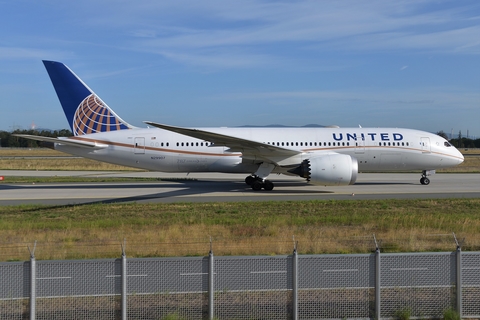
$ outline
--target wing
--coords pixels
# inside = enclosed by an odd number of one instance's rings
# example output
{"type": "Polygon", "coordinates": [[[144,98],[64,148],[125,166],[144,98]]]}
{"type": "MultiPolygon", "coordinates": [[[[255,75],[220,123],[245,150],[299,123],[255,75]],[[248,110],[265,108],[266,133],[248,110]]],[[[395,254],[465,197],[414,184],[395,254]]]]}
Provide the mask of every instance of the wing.
{"type": "Polygon", "coordinates": [[[64,137],[58,138],[47,137],[31,135],[21,134],[13,134],[13,136],[19,137],[32,140],[47,142],[55,143],[80,147],[98,149],[106,148],[107,146],[108,145],[100,144],[93,142],[78,140],[74,138],[68,138],[64,137]]]}
{"type": "Polygon", "coordinates": [[[255,141],[228,135],[221,134],[213,132],[196,129],[178,127],[155,123],[146,120],[145,123],[151,126],[170,131],[195,138],[211,142],[216,146],[225,146],[229,148],[228,152],[241,152],[244,158],[265,159],[271,162],[277,163],[279,159],[286,159],[301,154],[301,151],[283,148],[255,141]]]}

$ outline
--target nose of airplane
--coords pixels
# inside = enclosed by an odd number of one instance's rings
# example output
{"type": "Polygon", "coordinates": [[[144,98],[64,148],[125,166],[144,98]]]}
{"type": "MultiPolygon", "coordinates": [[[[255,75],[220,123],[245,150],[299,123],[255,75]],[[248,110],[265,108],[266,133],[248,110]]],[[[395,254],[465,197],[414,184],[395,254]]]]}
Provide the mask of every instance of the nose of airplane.
{"type": "Polygon", "coordinates": [[[442,157],[442,167],[453,167],[458,165],[464,162],[464,156],[459,150],[452,146],[447,148],[446,153],[444,153],[444,157],[442,157]]]}
{"type": "Polygon", "coordinates": [[[463,154],[459,151],[457,149],[458,155],[458,164],[460,164],[464,162],[464,158],[463,154]]]}
{"type": "Polygon", "coordinates": [[[452,164],[453,165],[458,165],[464,162],[464,156],[459,150],[455,148],[452,153],[451,156],[450,161],[452,164]]]}

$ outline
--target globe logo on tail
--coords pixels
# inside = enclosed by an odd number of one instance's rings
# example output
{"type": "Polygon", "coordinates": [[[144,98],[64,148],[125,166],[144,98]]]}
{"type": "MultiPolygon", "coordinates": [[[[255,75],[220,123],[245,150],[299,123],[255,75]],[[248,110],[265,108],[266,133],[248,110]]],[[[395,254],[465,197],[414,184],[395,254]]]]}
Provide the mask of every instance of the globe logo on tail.
{"type": "Polygon", "coordinates": [[[75,136],[100,132],[106,132],[126,129],[130,128],[122,122],[111,110],[105,103],[94,94],[88,96],[81,102],[76,111],[73,118],[73,130],[75,136]]]}

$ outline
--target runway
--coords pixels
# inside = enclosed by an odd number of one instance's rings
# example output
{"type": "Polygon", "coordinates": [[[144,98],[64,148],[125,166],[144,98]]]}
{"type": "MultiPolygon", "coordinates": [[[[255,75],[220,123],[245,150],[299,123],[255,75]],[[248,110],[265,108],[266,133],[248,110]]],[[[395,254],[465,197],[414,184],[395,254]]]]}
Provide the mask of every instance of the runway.
{"type": "Polygon", "coordinates": [[[275,189],[271,191],[254,191],[244,183],[245,175],[220,174],[171,174],[151,172],[124,173],[120,172],[51,171],[0,171],[0,176],[53,176],[128,177],[157,177],[163,181],[147,182],[94,183],[20,183],[10,184],[5,182],[0,184],[0,205],[40,204],[49,205],[61,205],[95,203],[134,202],[144,203],[151,202],[213,202],[244,201],[325,200],[330,199],[343,200],[388,199],[439,198],[480,198],[480,174],[437,174],[430,177],[431,185],[425,186],[419,183],[420,174],[411,173],[379,174],[360,174],[355,185],[344,187],[330,187],[309,185],[299,178],[280,176],[269,177],[275,184],[275,189]]]}

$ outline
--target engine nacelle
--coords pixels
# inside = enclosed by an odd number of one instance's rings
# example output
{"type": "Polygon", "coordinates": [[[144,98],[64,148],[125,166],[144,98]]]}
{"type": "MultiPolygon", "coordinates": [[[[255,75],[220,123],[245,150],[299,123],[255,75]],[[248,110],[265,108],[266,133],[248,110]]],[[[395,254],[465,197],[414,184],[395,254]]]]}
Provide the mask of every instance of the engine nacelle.
{"type": "Polygon", "coordinates": [[[348,155],[340,154],[327,154],[323,155],[317,155],[316,157],[304,160],[299,167],[288,171],[291,173],[296,174],[307,179],[307,180],[313,184],[329,186],[341,186],[354,184],[357,178],[358,172],[358,163],[356,159],[348,155]]]}

